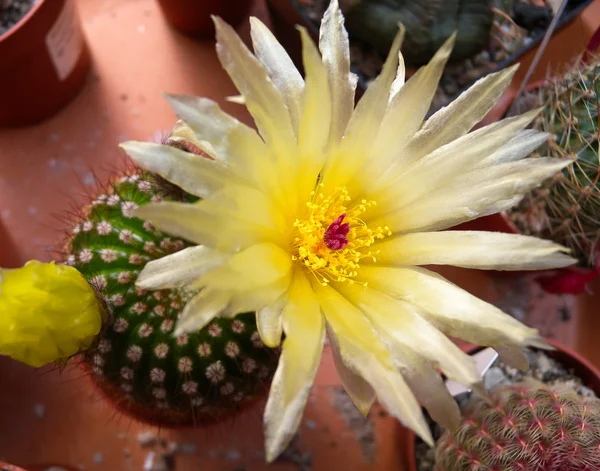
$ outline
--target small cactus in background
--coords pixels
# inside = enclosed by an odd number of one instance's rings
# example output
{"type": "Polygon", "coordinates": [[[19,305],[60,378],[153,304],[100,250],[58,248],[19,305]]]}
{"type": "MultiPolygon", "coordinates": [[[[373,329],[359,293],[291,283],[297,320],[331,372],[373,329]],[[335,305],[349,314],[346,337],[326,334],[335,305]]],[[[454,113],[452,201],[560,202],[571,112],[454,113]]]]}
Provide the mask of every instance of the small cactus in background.
{"type": "Polygon", "coordinates": [[[426,64],[453,32],[457,31],[456,42],[450,60],[462,60],[474,56],[488,45],[494,16],[491,0],[348,0],[343,3],[347,26],[350,36],[362,40],[374,47],[383,56],[387,55],[400,22],[407,29],[402,51],[403,57],[407,64],[416,66],[426,64]]]}
{"type": "Polygon", "coordinates": [[[594,397],[586,398],[578,395],[572,390],[554,390],[544,384],[532,382],[497,386],[490,393],[490,404],[478,397],[472,397],[463,410],[463,419],[455,433],[446,432],[438,442],[436,450],[436,471],[596,471],[600,469],[600,400],[594,397]]]}
{"type": "Polygon", "coordinates": [[[118,408],[140,420],[165,426],[211,424],[235,414],[240,408],[267,394],[267,385],[276,369],[278,357],[277,351],[265,347],[257,334],[254,313],[241,314],[234,319],[218,318],[199,332],[178,337],[173,336],[175,323],[190,294],[178,289],[148,292],[135,288],[136,278],[146,263],[189,246],[186,242],[157,231],[149,222],[132,217],[131,210],[150,201],[177,199],[191,201],[191,197],[179,189],[147,173],[136,171],[117,179],[106,193],[96,196],[74,228],[66,248],[65,263],[76,267],[97,290],[105,302],[110,319],[92,347],[83,354],[83,364],[97,386],[118,408]]]}
{"type": "Polygon", "coordinates": [[[550,137],[547,146],[538,150],[536,155],[573,160],[574,164],[537,189],[524,196],[522,202],[511,210],[507,214],[522,233],[552,240],[570,248],[582,267],[594,268],[600,234],[600,158],[598,136],[600,77],[600,57],[593,57],[588,61],[579,60],[559,81],[549,81],[539,90],[538,103],[543,106],[543,112],[533,127],[549,133],[550,137]]]}

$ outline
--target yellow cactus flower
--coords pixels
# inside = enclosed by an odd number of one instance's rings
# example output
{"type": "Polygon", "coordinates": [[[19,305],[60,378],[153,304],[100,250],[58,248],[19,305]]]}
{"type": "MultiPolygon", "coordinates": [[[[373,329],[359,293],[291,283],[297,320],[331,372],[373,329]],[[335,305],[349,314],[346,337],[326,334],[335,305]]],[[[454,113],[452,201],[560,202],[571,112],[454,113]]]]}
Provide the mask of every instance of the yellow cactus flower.
{"type": "Polygon", "coordinates": [[[227,115],[212,100],[187,96],[166,96],[179,119],[177,135],[210,155],[211,160],[166,145],[129,142],[122,147],[139,164],[202,199],[192,204],[162,202],[139,207],[135,213],[162,229],[199,245],[149,263],[136,283],[143,289],[182,287],[200,291],[184,308],[175,333],[201,329],[215,316],[232,317],[243,311],[256,311],[258,330],[266,345],[276,347],[285,333],[281,356],[265,412],[267,461],[275,460],[296,432],[319,362],[327,332],[340,378],[356,405],[366,414],[376,397],[396,417],[431,444],[431,434],[419,408],[421,403],[437,421],[449,428],[456,424],[460,413],[437,372],[473,388],[481,384],[474,363],[445,334],[495,348],[504,360],[521,367],[528,365],[523,346],[548,346],[536,332],[421,266],[438,264],[481,269],[524,270],[567,266],[574,262],[559,245],[529,237],[495,233],[440,230],[511,207],[528,191],[569,164],[563,160],[524,158],[548,136],[524,128],[536,117],[534,112],[498,122],[469,133],[506,89],[516,69],[512,68],[484,77],[451,104],[424,121],[455,38],[451,36],[430,62],[407,81],[400,49],[403,34],[401,29],[379,76],[354,108],[356,77],[350,72],[349,44],[338,2],[333,0],[323,18],[318,48],[301,27],[305,79],[267,28],[256,17],[251,19],[254,54],[249,51],[230,26],[216,18],[217,53],[255,121],[258,132],[227,115]]]}
{"type": "Polygon", "coordinates": [[[0,269],[0,353],[31,366],[38,367],[67,358],[89,347],[100,331],[103,320],[103,307],[96,297],[95,292],[82,275],[74,267],[31,261],[18,269],[0,269]]]}

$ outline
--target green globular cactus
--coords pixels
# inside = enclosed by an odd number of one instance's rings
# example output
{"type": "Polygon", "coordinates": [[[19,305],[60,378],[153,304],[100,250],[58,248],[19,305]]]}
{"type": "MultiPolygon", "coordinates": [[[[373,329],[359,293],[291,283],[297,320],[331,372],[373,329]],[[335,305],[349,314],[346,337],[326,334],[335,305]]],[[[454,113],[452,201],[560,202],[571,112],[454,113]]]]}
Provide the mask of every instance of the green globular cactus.
{"type": "Polygon", "coordinates": [[[560,80],[547,82],[539,91],[539,95],[535,98],[543,108],[542,114],[534,124],[535,128],[549,133],[550,137],[546,146],[539,149],[535,155],[574,160],[573,164],[539,188],[527,194],[520,203],[507,214],[522,233],[552,240],[570,248],[582,267],[591,268],[595,266],[596,253],[600,239],[600,160],[598,137],[600,78],[600,57],[593,57],[587,63],[580,59],[560,80]]]}
{"type": "Polygon", "coordinates": [[[405,27],[406,33],[402,49],[402,54],[407,65],[419,66],[427,63],[453,32],[457,32],[456,42],[450,59],[458,61],[472,57],[481,51],[489,44],[494,15],[492,0],[349,0],[343,4],[347,28],[351,37],[361,40],[369,44],[385,57],[388,53],[400,23],[405,27]]]}
{"type": "Polygon", "coordinates": [[[140,420],[165,426],[188,425],[208,425],[232,416],[245,406],[266,395],[268,384],[277,366],[278,352],[264,346],[257,331],[254,313],[241,314],[234,319],[217,318],[199,332],[175,337],[173,333],[176,321],[186,301],[192,294],[177,289],[147,292],[135,287],[136,278],[146,263],[189,246],[187,242],[169,236],[156,230],[151,223],[132,217],[132,209],[152,201],[180,199],[192,201],[190,196],[160,179],[138,171],[124,176],[113,182],[109,191],[96,197],[73,228],[66,250],[65,263],[76,267],[96,289],[106,305],[109,320],[94,344],[83,356],[84,367],[104,395],[120,409],[140,420]]]}
{"type": "Polygon", "coordinates": [[[508,385],[500,385],[491,390],[489,403],[478,397],[472,397],[463,410],[462,422],[454,433],[445,432],[436,445],[436,471],[600,471],[600,399],[593,397],[584,398],[571,389],[555,390],[543,384],[531,380],[531,382],[508,385]]]}

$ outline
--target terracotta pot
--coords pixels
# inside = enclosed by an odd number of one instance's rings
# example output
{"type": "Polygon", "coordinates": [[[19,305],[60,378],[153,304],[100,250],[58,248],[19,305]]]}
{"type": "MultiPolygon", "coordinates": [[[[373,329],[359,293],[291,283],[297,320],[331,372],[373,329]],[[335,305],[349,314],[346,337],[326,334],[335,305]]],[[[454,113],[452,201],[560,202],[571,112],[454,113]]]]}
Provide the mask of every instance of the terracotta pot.
{"type": "Polygon", "coordinates": [[[220,17],[231,26],[236,27],[240,25],[244,19],[248,18],[252,0],[157,0],[167,21],[176,29],[185,34],[198,37],[214,37],[215,33],[214,25],[211,15],[215,15],[220,17]]]}
{"type": "MultiPolygon", "coordinates": [[[[547,355],[563,364],[567,368],[573,370],[573,373],[581,379],[585,385],[591,389],[600,397],[600,371],[591,363],[570,349],[550,339],[545,339],[557,350],[551,351],[546,351],[547,355]]],[[[409,471],[418,471],[416,460],[415,448],[416,444],[416,437],[413,432],[402,427],[403,443],[406,468],[409,471]]],[[[478,346],[470,346],[462,349],[470,354],[475,353],[483,348],[478,346]]]]}
{"type": "Polygon", "coordinates": [[[2,462],[0,462],[0,471],[46,471],[51,469],[55,469],[57,471],[80,471],[76,468],[62,465],[52,464],[31,465],[24,468],[2,462]]]}
{"type": "Polygon", "coordinates": [[[22,266],[22,260],[14,242],[1,220],[0,221],[0,268],[16,268],[22,266]]]}
{"type": "Polygon", "coordinates": [[[19,126],[33,124],[53,115],[75,97],[85,82],[90,66],[89,52],[83,36],[74,0],[41,0],[17,24],[0,37],[0,126],[19,126]]]}
{"type": "Polygon", "coordinates": [[[0,462],[0,471],[27,471],[22,468],[12,465],[2,462],[0,462]]]}

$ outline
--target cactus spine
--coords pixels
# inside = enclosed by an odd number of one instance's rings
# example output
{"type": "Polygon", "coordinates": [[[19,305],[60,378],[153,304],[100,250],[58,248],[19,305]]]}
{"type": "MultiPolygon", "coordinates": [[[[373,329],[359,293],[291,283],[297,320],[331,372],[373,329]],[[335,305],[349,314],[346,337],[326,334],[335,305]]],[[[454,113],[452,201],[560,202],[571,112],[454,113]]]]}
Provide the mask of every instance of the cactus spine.
{"type": "Polygon", "coordinates": [[[490,392],[491,404],[478,397],[472,397],[463,411],[463,419],[455,433],[446,432],[438,442],[436,450],[436,471],[591,471],[600,469],[600,399],[579,397],[573,390],[555,391],[545,384],[532,382],[497,386],[490,392]]]}

